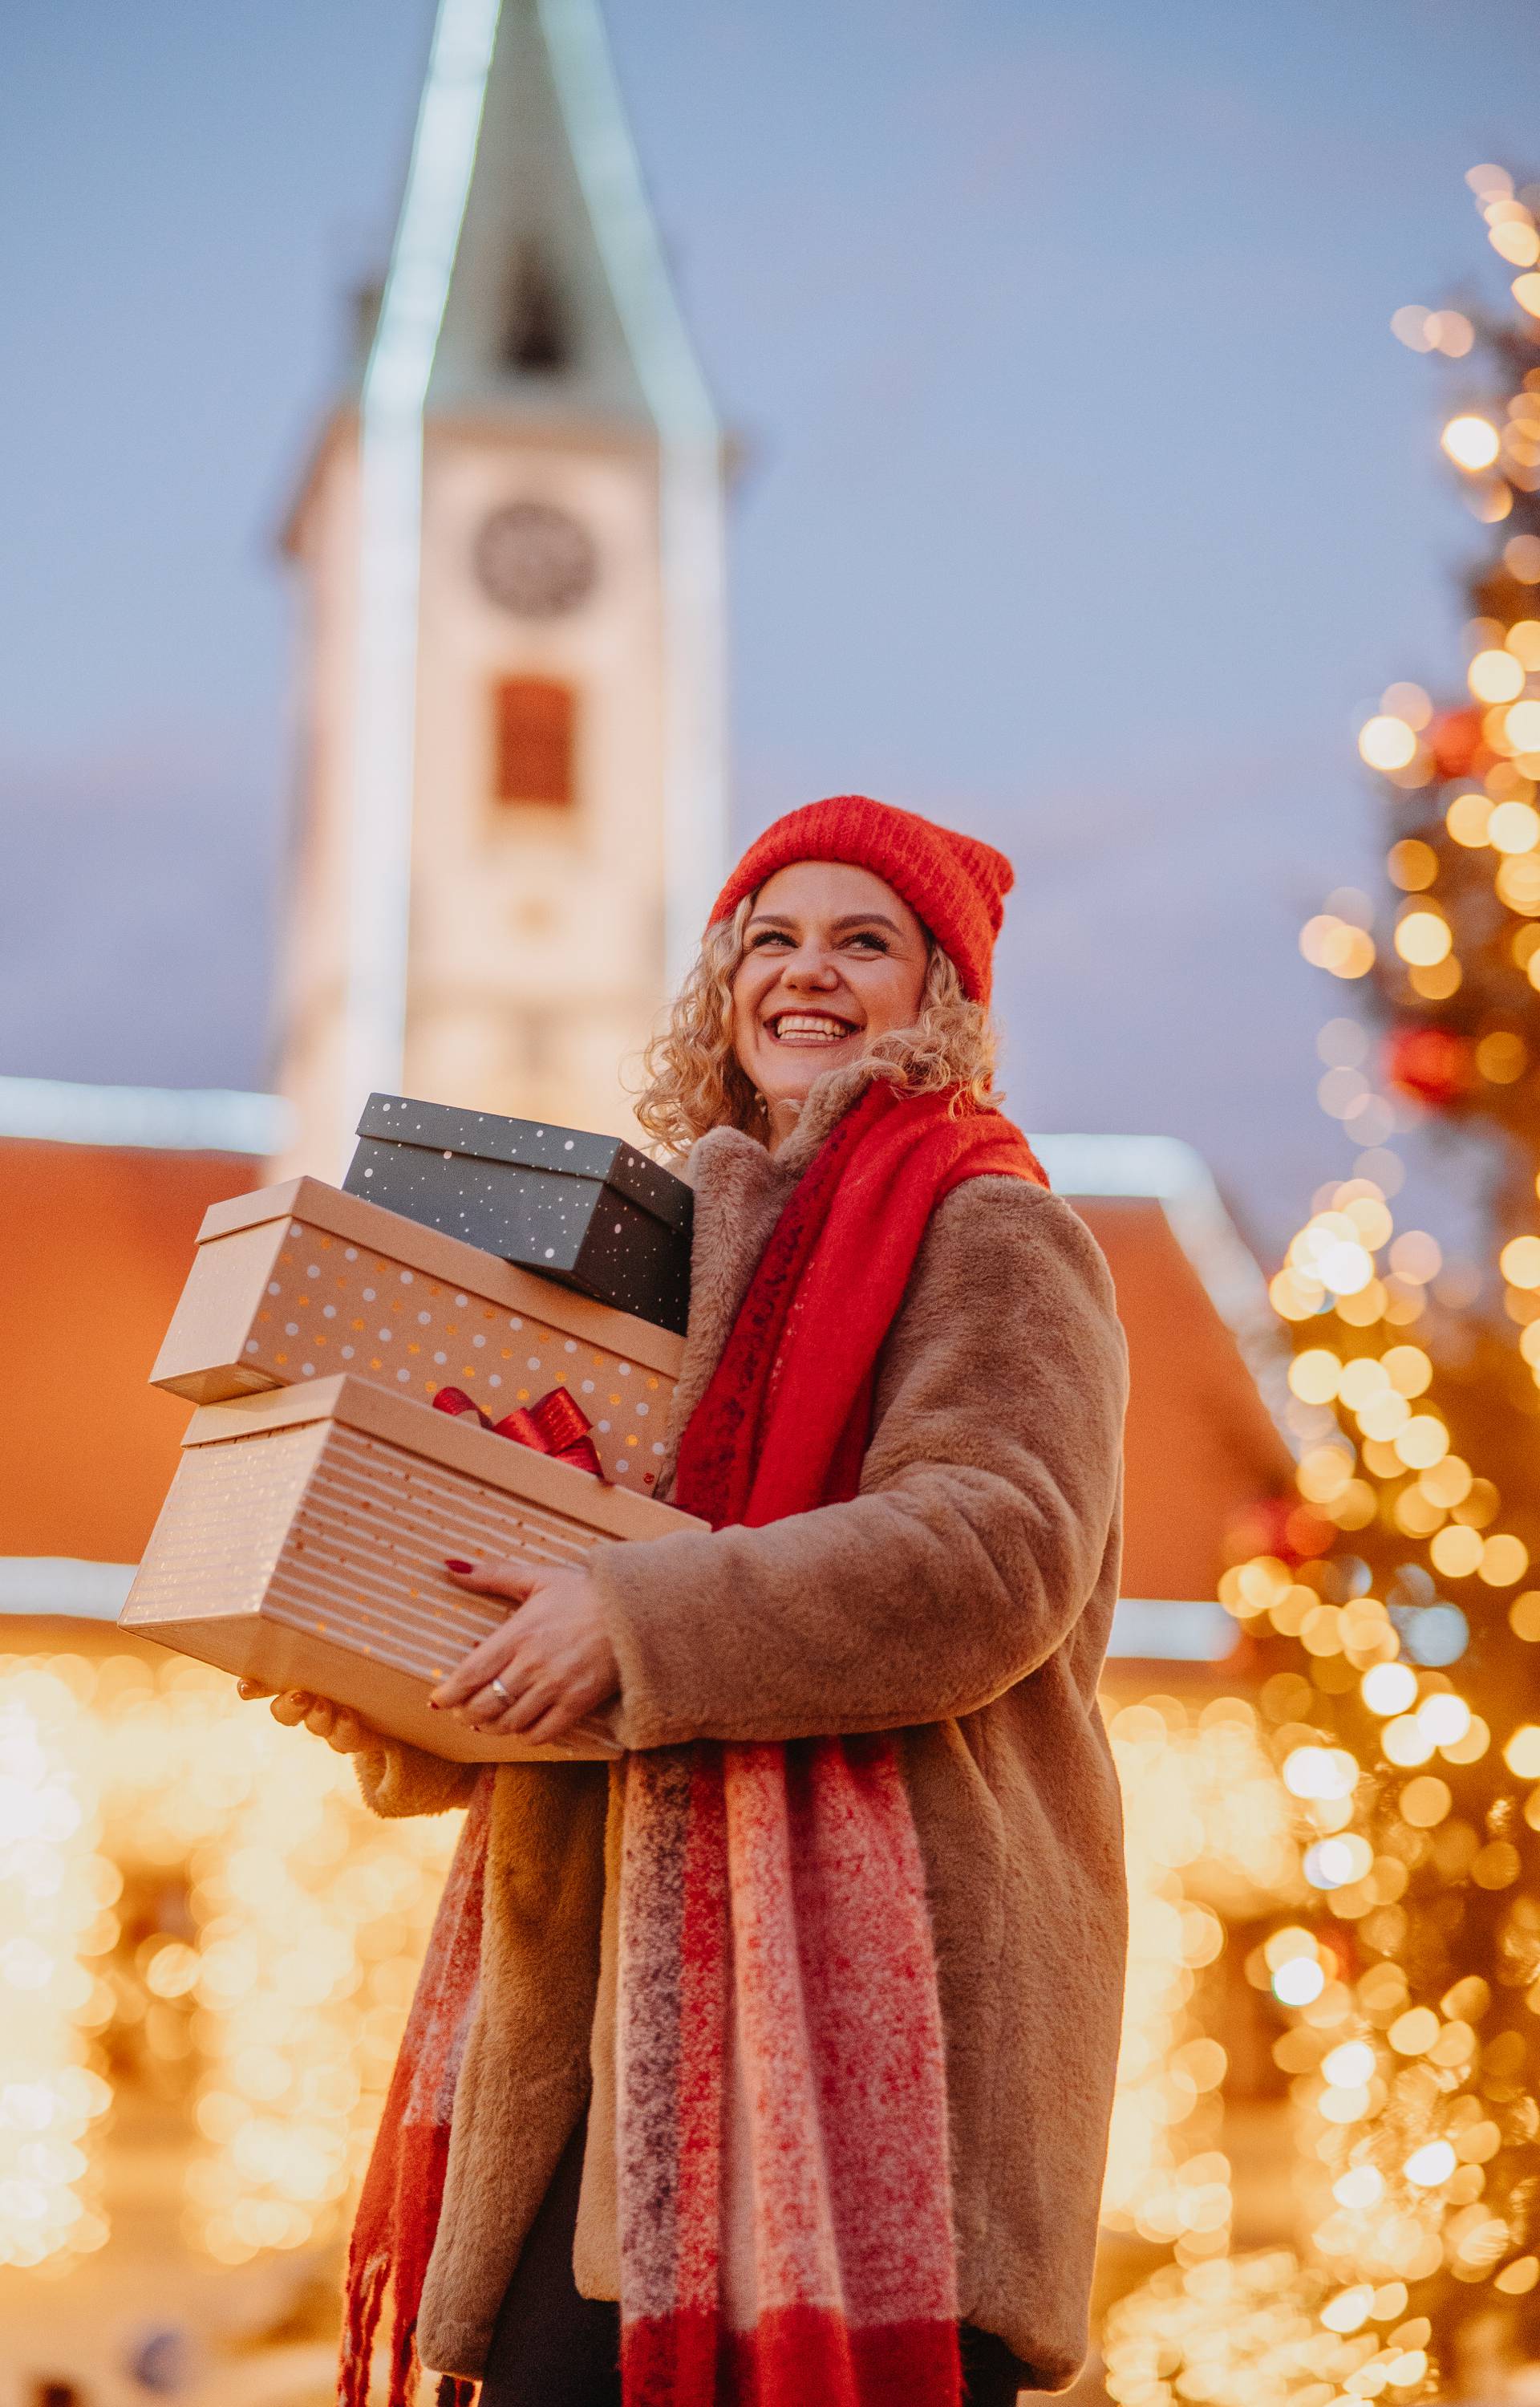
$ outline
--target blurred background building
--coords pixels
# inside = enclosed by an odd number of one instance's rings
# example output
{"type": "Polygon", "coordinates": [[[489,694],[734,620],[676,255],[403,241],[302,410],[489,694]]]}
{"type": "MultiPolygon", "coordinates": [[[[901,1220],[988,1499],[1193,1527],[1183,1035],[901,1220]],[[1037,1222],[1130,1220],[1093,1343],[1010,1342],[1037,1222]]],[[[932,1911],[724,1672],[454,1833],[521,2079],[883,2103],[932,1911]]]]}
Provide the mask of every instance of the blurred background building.
{"type": "MultiPolygon", "coordinates": [[[[273,948],[277,1032],[267,1086],[223,1090],[0,1076],[0,1280],[10,1375],[0,1387],[0,2407],[119,2407],[162,2396],[202,2407],[317,2407],[331,2396],[338,2252],[453,1829],[370,1822],[339,1759],[238,1702],[221,1677],[118,1636],[112,1622],[170,1476],[186,1407],[144,1384],[207,1204],[298,1166],[334,1177],[368,1085],[604,1128],[626,1124],[618,1075],[688,953],[727,853],[724,513],[733,460],[684,320],[592,0],[443,0],[391,250],[284,524],[299,595],[295,793],[273,948]]],[[[1297,2235],[1269,1945],[1309,1897],[1296,1816],[1267,1742],[1311,1697],[1217,1602],[1225,1566],[1289,1543],[1299,1398],[1264,1274],[1198,1150],[1153,1114],[1138,1133],[1035,1133],[1055,1186],[1081,1208],[1111,1260],[1132,1354],[1127,1563],[1106,1700],[1129,1803],[1134,1961],[1106,2209],[1103,2305],[1174,2250],[1182,2267],[1297,2235]]],[[[1049,943],[1008,979],[1008,1010],[1074,946],[1114,988],[1117,937],[1071,908],[1056,936],[1038,893],[1021,899],[1049,943]]],[[[1110,661],[1136,637],[1109,603],[1094,632],[1110,661]]],[[[1105,811],[1097,820],[1110,893],[1128,863],[1105,811]]],[[[1174,874],[1202,919],[1202,842],[1174,874]]],[[[1281,1226],[1287,1204],[1250,1191],[1249,1218],[1281,1226]]],[[[1037,1015],[1036,1061],[1059,1043],[1051,1012],[1037,1015]]]]}

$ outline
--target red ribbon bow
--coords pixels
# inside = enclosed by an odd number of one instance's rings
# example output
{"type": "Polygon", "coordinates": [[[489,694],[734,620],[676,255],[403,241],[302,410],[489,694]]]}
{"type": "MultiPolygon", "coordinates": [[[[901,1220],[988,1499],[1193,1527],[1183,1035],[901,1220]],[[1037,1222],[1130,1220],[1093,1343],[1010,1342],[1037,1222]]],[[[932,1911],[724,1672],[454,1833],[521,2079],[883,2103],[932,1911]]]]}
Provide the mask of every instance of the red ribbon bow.
{"type": "Polygon", "coordinates": [[[432,1398],[433,1407],[455,1417],[473,1417],[488,1431],[604,1479],[604,1475],[590,1434],[591,1421],[567,1389],[556,1386],[530,1406],[518,1408],[495,1424],[464,1390],[444,1386],[432,1398]]]}

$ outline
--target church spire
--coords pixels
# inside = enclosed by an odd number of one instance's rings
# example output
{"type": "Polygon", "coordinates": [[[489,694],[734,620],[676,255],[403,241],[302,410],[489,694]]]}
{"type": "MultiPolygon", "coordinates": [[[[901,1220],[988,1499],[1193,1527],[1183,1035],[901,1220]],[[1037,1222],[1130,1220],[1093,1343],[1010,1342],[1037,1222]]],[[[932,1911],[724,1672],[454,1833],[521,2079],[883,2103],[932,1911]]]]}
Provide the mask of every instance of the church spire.
{"type": "MultiPolygon", "coordinates": [[[[343,972],[290,978],[284,1061],[328,1052],[333,1147],[370,1089],[431,1076],[500,1107],[561,1114],[557,1060],[586,1056],[567,1113],[577,1117],[601,1047],[629,1051],[695,950],[725,855],[721,429],[670,278],[594,0],[440,0],[405,190],[360,392],[355,508],[334,439],[295,519],[294,548],[318,569],[350,518],[356,575],[329,582],[327,661],[352,660],[351,690],[330,710],[322,811],[332,819],[330,887],[347,921],[343,972]],[[613,996],[604,1035],[553,1034],[531,964],[541,947],[464,943],[449,1010],[438,913],[456,879],[467,922],[505,889],[529,929],[590,918],[612,932],[596,987],[629,979],[627,1002],[613,996]],[[515,1012],[523,976],[530,1078],[491,1069],[499,1016],[515,1012]],[[322,544],[318,494],[332,487],[331,540],[322,544]],[[487,495],[473,524],[464,519],[472,487],[487,495]],[[638,582],[639,541],[652,558],[638,582]]],[[[291,931],[290,953],[325,942],[318,869],[310,875],[310,933],[291,931]]],[[[307,1167],[332,1166],[311,1128],[307,1167]]]]}

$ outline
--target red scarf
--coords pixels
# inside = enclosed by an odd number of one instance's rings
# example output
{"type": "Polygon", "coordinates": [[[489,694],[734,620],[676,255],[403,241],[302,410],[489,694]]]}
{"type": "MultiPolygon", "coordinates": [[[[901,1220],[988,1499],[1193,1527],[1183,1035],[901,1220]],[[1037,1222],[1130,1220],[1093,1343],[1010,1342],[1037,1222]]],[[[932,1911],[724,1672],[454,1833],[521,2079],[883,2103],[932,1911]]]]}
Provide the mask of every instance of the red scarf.
{"type": "MultiPolygon", "coordinates": [[[[959,2377],[943,2039],[921,1859],[895,1737],[884,1734],[756,1745],[703,1743],[633,1756],[627,1761],[619,1982],[619,2152],[624,2391],[630,2407],[958,2407],[959,2377]]],[[[906,1097],[877,1083],[833,1130],[779,1219],[679,1455],[672,1500],[713,1524],[755,1526],[855,1496],[869,1435],[876,1366],[937,1204],[965,1178],[999,1174],[1047,1182],[1023,1137],[996,1113],[952,1115],[948,1097],[906,1097]]]]}
{"type": "MultiPolygon", "coordinates": [[[[895,1740],[881,1735],[749,1745],[699,1742],[627,1759],[617,2038],[624,2391],[629,2407],[957,2407],[959,2386],[943,2047],[923,1872],[895,1740]]],[[[755,1525],[855,1496],[869,1431],[877,1361],[937,1204],[965,1178],[992,1174],[1048,1183],[1023,1136],[996,1113],[952,1112],[946,1096],[907,1097],[880,1081],[835,1126],[781,1216],[679,1454],[673,1501],[718,1526],[755,1525]]],[[[491,1778],[482,1775],[445,1887],[367,2175],[349,2252],[339,2400],[367,2407],[371,2354],[389,2287],[392,2304],[389,2407],[416,2398],[416,2319],[442,2200],[455,2083],[476,1994],[491,1778]]],[[[472,2386],[444,2383],[440,2407],[463,2407],[472,2386]]]]}

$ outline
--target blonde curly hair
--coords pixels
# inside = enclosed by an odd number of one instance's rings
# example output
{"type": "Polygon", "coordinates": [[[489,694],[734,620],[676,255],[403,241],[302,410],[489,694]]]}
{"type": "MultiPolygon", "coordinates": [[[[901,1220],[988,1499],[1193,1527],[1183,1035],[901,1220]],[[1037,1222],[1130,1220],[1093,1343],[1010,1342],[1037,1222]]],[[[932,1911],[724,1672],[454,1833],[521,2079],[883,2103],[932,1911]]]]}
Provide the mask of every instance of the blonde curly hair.
{"type": "MultiPolygon", "coordinates": [[[[741,901],[732,916],[707,928],[699,954],[684,980],[666,1023],[646,1047],[635,1116],[658,1152],[678,1158],[712,1128],[728,1124],[763,1140],[769,1130],[768,1107],[738,1062],[732,1041],[733,983],[745,950],[744,932],[756,900],[752,894],[741,901]]],[[[997,1035],[987,1011],[967,996],[953,960],[931,941],[918,1018],[911,1028],[888,1032],[872,1042],[866,1058],[892,1066],[895,1080],[911,1094],[956,1089],[953,1109],[998,1107],[1003,1099],[995,1084],[997,1035]]]]}

